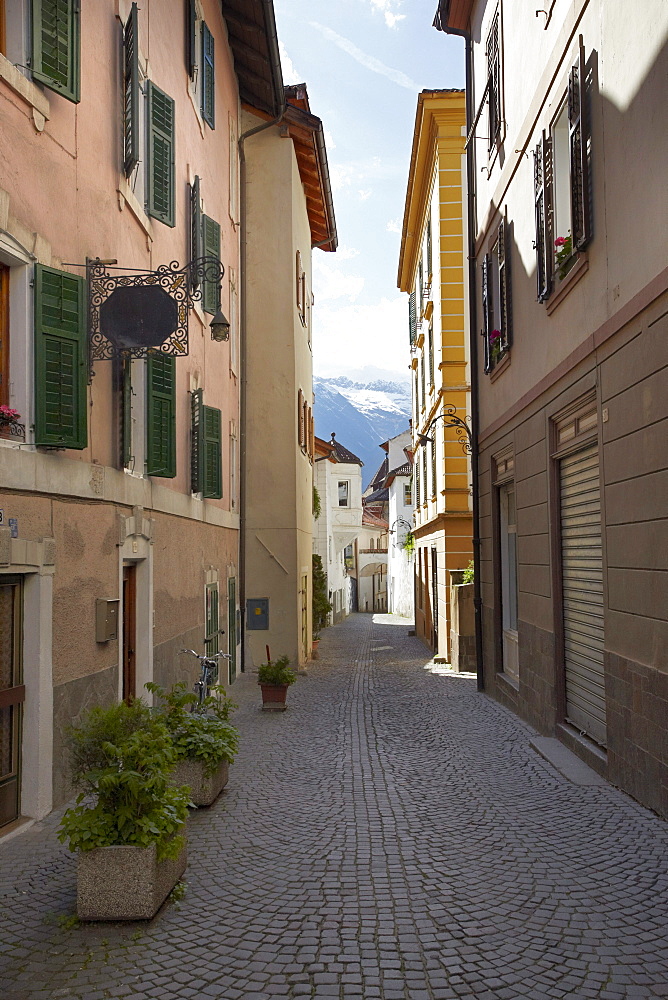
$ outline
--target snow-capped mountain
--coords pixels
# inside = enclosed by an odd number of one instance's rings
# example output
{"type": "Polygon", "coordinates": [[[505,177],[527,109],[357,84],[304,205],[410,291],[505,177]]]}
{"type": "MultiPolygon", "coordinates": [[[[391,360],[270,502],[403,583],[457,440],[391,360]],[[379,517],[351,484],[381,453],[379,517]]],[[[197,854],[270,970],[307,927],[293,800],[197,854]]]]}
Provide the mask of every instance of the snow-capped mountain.
{"type": "Polygon", "coordinates": [[[378,446],[407,428],[411,410],[411,397],[410,382],[376,379],[367,383],[354,381],[344,376],[325,378],[315,376],[313,381],[315,398],[314,408],[315,432],[321,438],[328,440],[333,430],[339,442],[359,457],[364,463],[362,474],[364,489],[382,462],[385,453],[378,446]]]}

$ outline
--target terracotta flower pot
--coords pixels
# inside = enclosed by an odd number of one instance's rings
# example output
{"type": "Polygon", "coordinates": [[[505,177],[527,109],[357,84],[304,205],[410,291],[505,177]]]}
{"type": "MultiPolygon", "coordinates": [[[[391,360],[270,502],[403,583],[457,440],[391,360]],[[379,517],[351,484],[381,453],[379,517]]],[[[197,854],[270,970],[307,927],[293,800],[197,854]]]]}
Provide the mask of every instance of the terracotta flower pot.
{"type": "Polygon", "coordinates": [[[320,639],[312,639],[312,657],[314,660],[319,659],[319,645],[320,639]]]}
{"type": "Polygon", "coordinates": [[[262,693],[263,707],[263,711],[286,711],[286,700],[288,685],[260,684],[262,693]]]}

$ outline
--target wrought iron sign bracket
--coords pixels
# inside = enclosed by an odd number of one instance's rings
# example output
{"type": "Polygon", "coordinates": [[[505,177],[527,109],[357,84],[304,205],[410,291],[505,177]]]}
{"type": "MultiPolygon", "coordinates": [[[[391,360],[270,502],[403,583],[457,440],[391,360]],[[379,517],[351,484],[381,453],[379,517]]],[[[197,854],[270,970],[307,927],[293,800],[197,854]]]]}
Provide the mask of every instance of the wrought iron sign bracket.
{"type": "Polygon", "coordinates": [[[196,302],[202,300],[205,286],[213,285],[220,289],[225,270],[220,261],[212,257],[199,257],[183,267],[176,261],[161,265],[154,271],[116,267],[98,258],[86,260],[88,300],[89,383],[94,375],[93,362],[118,358],[144,358],[153,352],[177,357],[189,354],[188,327],[189,314],[196,302]]]}
{"type": "Polygon", "coordinates": [[[472,454],[472,431],[467,421],[458,416],[454,405],[447,405],[442,412],[436,415],[430,422],[425,433],[417,433],[418,444],[423,446],[427,443],[433,443],[433,438],[428,436],[434,425],[439,420],[444,420],[444,426],[455,429],[465,454],[472,454]]]}

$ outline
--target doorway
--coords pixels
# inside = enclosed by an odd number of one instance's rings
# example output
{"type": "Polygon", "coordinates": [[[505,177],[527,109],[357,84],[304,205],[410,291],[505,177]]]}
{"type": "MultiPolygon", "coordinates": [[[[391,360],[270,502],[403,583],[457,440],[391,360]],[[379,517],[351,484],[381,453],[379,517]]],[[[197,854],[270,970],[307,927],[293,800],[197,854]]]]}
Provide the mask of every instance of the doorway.
{"type": "Polygon", "coordinates": [[[18,819],[20,812],[20,788],[22,721],[25,692],[22,667],[22,582],[20,577],[2,577],[0,581],[0,828],[18,819]]]}
{"type": "Polygon", "coordinates": [[[136,563],[125,563],[123,567],[123,661],[122,684],[122,699],[129,704],[136,696],[136,595],[137,591],[136,580],[136,563]]]}
{"type": "Polygon", "coordinates": [[[228,683],[230,684],[235,680],[237,672],[237,633],[236,622],[237,618],[236,613],[236,578],[228,578],[228,652],[230,656],[228,663],[228,683]]]}

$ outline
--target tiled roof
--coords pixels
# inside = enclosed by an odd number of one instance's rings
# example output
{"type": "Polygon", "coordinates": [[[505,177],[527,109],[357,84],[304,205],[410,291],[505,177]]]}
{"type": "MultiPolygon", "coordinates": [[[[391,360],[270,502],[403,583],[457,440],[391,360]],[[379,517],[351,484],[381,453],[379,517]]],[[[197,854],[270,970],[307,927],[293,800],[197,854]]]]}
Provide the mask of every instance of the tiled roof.
{"type": "Polygon", "coordinates": [[[383,460],[379,468],[371,480],[369,486],[374,488],[378,488],[382,486],[388,473],[389,463],[387,455],[383,460]]]}
{"type": "Polygon", "coordinates": [[[381,528],[388,528],[389,524],[388,520],[379,514],[372,510],[365,508],[363,512],[362,523],[364,525],[381,528]]]}
{"type": "Polygon", "coordinates": [[[372,493],[365,497],[363,501],[364,505],[375,502],[380,502],[389,500],[389,490],[386,488],[381,488],[372,492],[372,493]]]}
{"type": "Polygon", "coordinates": [[[412,471],[410,463],[407,462],[402,465],[390,471],[388,475],[395,476],[403,476],[407,475],[410,476],[412,471]]]}
{"type": "Polygon", "coordinates": [[[330,442],[333,450],[334,451],[339,462],[349,464],[359,464],[361,467],[364,464],[361,459],[343,446],[334,440],[334,435],[332,435],[332,441],[330,442]]]}

